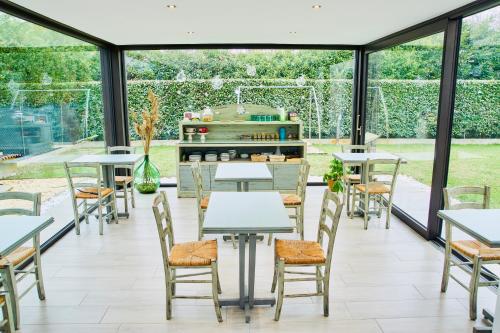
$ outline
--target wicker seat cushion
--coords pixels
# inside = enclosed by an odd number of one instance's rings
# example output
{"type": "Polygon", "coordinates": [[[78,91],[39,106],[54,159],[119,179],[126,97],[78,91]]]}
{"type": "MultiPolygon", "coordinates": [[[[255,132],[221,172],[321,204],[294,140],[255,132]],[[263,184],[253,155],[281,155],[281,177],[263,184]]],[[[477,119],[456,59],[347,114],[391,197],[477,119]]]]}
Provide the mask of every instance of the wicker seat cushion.
{"type": "Polygon", "coordinates": [[[217,260],[217,240],[207,240],[205,241],[198,241],[176,244],[172,249],[169,258],[169,264],[173,266],[203,266],[210,265],[212,260],[217,260]]]}
{"type": "Polygon", "coordinates": [[[207,196],[203,198],[202,199],[200,205],[201,208],[203,209],[207,209],[208,207],[209,201],[209,197],[207,196]]]}
{"type": "Polygon", "coordinates": [[[120,184],[128,184],[132,182],[133,181],[133,177],[131,176],[115,176],[115,183],[120,184]]]}
{"type": "Polygon", "coordinates": [[[320,264],[325,263],[326,259],[324,252],[319,243],[313,241],[291,240],[285,240],[275,239],[275,251],[276,257],[284,259],[285,264],[320,264]]]}
{"type": "MultiPolygon", "coordinates": [[[[95,188],[87,188],[77,189],[76,193],[75,194],[76,198],[83,199],[98,199],[97,188],[93,187],[95,188]]],[[[114,191],[110,188],[101,188],[101,193],[102,197],[103,197],[107,196],[113,192],[114,191]]]]}
{"type": "Polygon", "coordinates": [[[0,259],[0,267],[4,267],[10,263],[14,266],[16,266],[22,262],[26,259],[33,255],[36,251],[34,247],[19,247],[19,248],[13,251],[13,252],[6,256],[0,259]]]}
{"type": "Polygon", "coordinates": [[[345,176],[344,175],[344,180],[351,183],[359,183],[361,179],[361,175],[359,174],[349,174],[345,176]]]}
{"type": "MultiPolygon", "coordinates": [[[[390,193],[390,187],[384,184],[384,183],[377,182],[373,182],[368,184],[368,192],[371,194],[379,194],[390,193]]],[[[365,184],[357,184],[359,185],[355,185],[356,189],[361,192],[365,192],[365,184]]]]}
{"type": "Polygon", "coordinates": [[[283,194],[281,195],[284,205],[287,206],[297,206],[301,205],[301,197],[296,194],[283,194]]]}
{"type": "Polygon", "coordinates": [[[461,253],[469,257],[473,257],[475,256],[480,255],[483,260],[500,260],[500,248],[491,248],[480,242],[476,240],[458,240],[456,241],[452,241],[451,244],[452,248],[461,253]]]}

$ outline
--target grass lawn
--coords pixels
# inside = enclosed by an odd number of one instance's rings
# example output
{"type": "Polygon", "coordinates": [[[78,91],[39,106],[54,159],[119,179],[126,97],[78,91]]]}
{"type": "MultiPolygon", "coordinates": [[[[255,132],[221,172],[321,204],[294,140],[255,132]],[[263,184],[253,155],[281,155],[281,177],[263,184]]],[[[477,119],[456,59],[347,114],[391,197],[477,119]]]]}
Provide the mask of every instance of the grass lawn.
{"type": "MultiPolygon", "coordinates": [[[[451,150],[451,158],[448,183],[450,186],[467,185],[482,185],[489,184],[492,188],[492,194],[491,201],[492,207],[500,207],[500,144],[469,144],[463,145],[453,144],[451,150]]],[[[409,162],[401,166],[401,174],[409,176],[427,185],[431,185],[434,145],[426,144],[378,144],[376,150],[399,154],[409,162]]],[[[65,177],[62,162],[53,162],[43,163],[22,164],[18,169],[17,175],[12,179],[51,178],[65,177]]],[[[159,145],[151,147],[151,159],[160,170],[162,177],[175,177],[175,146],[159,145]]],[[[309,154],[307,158],[311,164],[311,176],[322,176],[328,166],[332,152],[341,150],[339,145],[318,144],[314,146],[327,154],[309,154]]],[[[105,153],[103,148],[75,148],[75,151],[69,150],[67,155],[87,153],[105,153]]],[[[142,147],[138,147],[138,153],[142,153],[142,147]]]]}

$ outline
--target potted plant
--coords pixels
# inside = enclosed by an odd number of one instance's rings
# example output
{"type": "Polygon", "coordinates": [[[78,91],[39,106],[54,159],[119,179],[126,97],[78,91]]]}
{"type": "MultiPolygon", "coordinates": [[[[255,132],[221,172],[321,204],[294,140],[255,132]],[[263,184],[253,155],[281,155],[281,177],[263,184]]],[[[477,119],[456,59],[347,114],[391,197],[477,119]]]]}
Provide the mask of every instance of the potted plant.
{"type": "Polygon", "coordinates": [[[150,109],[145,108],[142,112],[140,118],[136,112],[134,112],[130,115],[134,124],[134,128],[138,136],[141,138],[145,154],[144,159],[140,165],[134,170],[134,181],[136,189],[141,193],[154,193],[159,188],[160,182],[160,174],[158,169],[150,160],[149,154],[151,142],[155,134],[155,127],[159,119],[159,102],[157,97],[150,89],[148,92],[148,99],[150,103],[150,109]]]}
{"type": "Polygon", "coordinates": [[[344,187],[343,183],[344,171],[343,167],[342,162],[336,159],[332,159],[330,163],[328,172],[325,173],[323,177],[323,182],[327,182],[329,189],[333,192],[338,193],[343,191],[344,187]]]}

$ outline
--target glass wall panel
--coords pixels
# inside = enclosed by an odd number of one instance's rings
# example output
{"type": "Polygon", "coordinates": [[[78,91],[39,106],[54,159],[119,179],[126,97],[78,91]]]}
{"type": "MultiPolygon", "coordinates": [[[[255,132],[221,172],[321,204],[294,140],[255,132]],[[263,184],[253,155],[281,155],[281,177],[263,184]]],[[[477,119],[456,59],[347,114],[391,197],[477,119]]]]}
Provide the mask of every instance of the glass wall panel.
{"type": "MultiPolygon", "coordinates": [[[[230,104],[243,103],[266,105],[276,108],[281,107],[287,112],[297,112],[304,125],[304,137],[315,142],[308,147],[309,154],[308,159],[312,163],[311,174],[315,180],[320,180],[327,167],[333,150],[338,149],[337,142],[349,142],[351,129],[353,74],[354,56],[353,51],[319,50],[263,50],[225,49],[223,50],[175,50],[129,51],[126,54],[128,105],[130,111],[139,111],[145,106],[147,90],[151,89],[160,97],[161,107],[160,129],[152,150],[152,158],[160,168],[163,182],[175,182],[174,146],[172,141],[179,138],[178,123],[183,117],[183,112],[198,112],[207,106],[212,107],[230,104]]],[[[130,132],[134,142],[137,138],[131,126],[130,132]]]]}
{"type": "MultiPolygon", "coordinates": [[[[500,208],[500,39],[500,6],[489,10],[464,18],[462,26],[457,85],[452,134],[451,156],[448,174],[448,186],[480,186],[489,185],[491,189],[491,208],[500,208]]],[[[466,201],[478,199],[473,197],[464,197],[466,201]]]]}
{"type": "MultiPolygon", "coordinates": [[[[63,166],[63,162],[73,159],[82,153],[104,153],[101,79],[99,51],[95,46],[0,12],[0,182],[1,190],[30,191],[42,191],[42,213],[54,216],[56,223],[42,234],[42,240],[46,239],[68,223],[73,217],[63,166]]],[[[14,204],[3,202],[4,205],[14,204]]]]}
{"type": "Polygon", "coordinates": [[[366,115],[366,127],[365,142],[378,152],[387,152],[396,154],[403,158],[405,162],[401,167],[394,198],[394,204],[406,212],[423,225],[427,225],[434,154],[441,71],[444,32],[430,36],[374,53],[369,55],[366,115]]]}

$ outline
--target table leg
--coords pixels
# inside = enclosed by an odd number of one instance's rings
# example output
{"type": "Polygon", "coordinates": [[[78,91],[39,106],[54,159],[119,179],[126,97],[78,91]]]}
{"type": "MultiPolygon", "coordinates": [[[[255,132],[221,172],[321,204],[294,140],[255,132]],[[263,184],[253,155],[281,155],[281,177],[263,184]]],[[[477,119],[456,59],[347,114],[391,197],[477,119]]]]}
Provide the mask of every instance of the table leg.
{"type": "Polygon", "coordinates": [[[237,192],[241,192],[243,191],[242,188],[242,182],[236,182],[237,188],[237,192]]]}
{"type": "Polygon", "coordinates": [[[245,243],[247,235],[245,234],[239,234],[239,302],[240,308],[244,309],[245,305],[245,274],[246,258],[245,249],[246,245],[245,243]]]}
{"type": "Polygon", "coordinates": [[[256,234],[250,234],[249,237],[249,273],[248,289],[249,307],[253,309],[254,303],[254,298],[255,276],[256,254],[256,234]]]}
{"type": "Polygon", "coordinates": [[[243,192],[249,192],[249,183],[250,182],[247,181],[243,182],[243,192]]]}
{"type": "MultiPolygon", "coordinates": [[[[103,174],[103,179],[105,187],[111,188],[115,190],[116,190],[115,177],[115,169],[114,165],[104,165],[102,166],[103,174]]],[[[120,217],[129,218],[129,213],[127,212],[117,212],[119,218],[120,217]]],[[[111,211],[111,207],[107,205],[106,210],[106,212],[108,215],[111,211]]]]}

